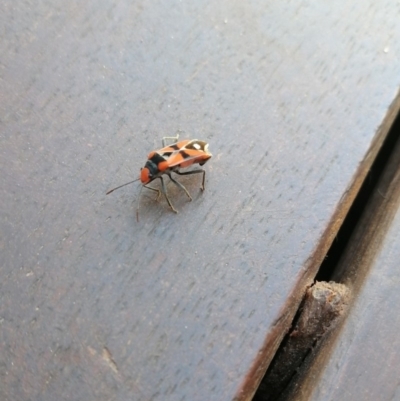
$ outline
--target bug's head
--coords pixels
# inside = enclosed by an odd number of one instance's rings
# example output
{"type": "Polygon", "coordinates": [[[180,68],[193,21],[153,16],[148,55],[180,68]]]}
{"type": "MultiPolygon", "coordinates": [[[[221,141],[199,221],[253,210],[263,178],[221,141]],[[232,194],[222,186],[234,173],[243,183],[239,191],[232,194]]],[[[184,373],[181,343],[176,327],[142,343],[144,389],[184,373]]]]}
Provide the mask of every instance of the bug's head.
{"type": "Polygon", "coordinates": [[[159,171],[157,164],[152,160],[147,160],[146,164],[145,165],[141,170],[140,177],[140,179],[143,185],[150,183],[150,182],[156,178],[159,171]]]}
{"type": "Polygon", "coordinates": [[[169,168],[168,163],[162,156],[155,152],[152,152],[149,156],[147,161],[145,165],[141,170],[140,178],[143,185],[147,184],[153,180],[158,177],[169,168]]]}
{"type": "Polygon", "coordinates": [[[140,181],[141,179],[142,184],[146,184],[152,181],[152,176],[150,170],[146,167],[143,168],[141,168],[140,177],[140,181]]]}

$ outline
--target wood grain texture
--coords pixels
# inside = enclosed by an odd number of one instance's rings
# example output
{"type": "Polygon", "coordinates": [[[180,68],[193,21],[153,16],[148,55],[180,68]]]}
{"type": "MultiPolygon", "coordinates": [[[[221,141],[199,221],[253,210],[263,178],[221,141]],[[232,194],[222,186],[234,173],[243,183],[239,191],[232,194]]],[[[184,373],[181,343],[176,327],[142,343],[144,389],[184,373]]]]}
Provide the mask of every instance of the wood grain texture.
{"type": "Polygon", "coordinates": [[[255,1],[250,3],[157,1],[19,1],[4,0],[0,5],[0,19],[4,33],[0,42],[1,188],[2,208],[1,221],[0,342],[1,346],[0,395],[3,400],[215,400],[250,399],[291,320],[306,287],[310,283],[398,109],[400,34],[395,1],[346,3],[338,0],[325,5],[255,1]],[[171,187],[169,192],[180,214],[172,214],[163,200],[157,204],[151,196],[142,198],[140,222],[136,222],[134,204],[139,188],[126,188],[105,197],[107,189],[136,177],[149,151],[159,146],[161,137],[174,134],[179,128],[189,136],[209,141],[213,159],[207,164],[206,191],[201,195],[196,177],[181,179],[195,199],[190,204],[179,190],[171,187]]]}
{"type": "Polygon", "coordinates": [[[397,400],[400,396],[399,374],[400,368],[400,341],[399,337],[400,321],[398,310],[400,303],[399,285],[400,277],[399,268],[400,252],[400,140],[397,145],[386,170],[364,214],[340,263],[336,278],[352,288],[354,303],[350,313],[341,330],[333,335],[318,353],[318,357],[310,366],[305,376],[292,385],[291,393],[281,399],[301,400],[352,400],[357,399],[368,400],[397,400]]]}

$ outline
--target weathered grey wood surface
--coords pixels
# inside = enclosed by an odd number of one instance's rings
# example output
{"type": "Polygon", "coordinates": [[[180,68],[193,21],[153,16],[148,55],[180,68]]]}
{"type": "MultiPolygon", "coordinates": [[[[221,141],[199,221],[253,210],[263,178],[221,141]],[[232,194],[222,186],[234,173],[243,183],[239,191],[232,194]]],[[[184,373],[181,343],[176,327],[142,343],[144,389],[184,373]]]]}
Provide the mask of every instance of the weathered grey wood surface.
{"type": "Polygon", "coordinates": [[[0,5],[1,36],[0,45],[1,186],[0,393],[1,400],[214,400],[249,399],[287,328],[306,286],[312,279],[398,108],[400,33],[395,0],[346,2],[339,0],[325,5],[255,1],[250,3],[206,2],[51,1],[3,1],[0,5]],[[136,222],[134,204],[139,188],[128,187],[105,197],[105,190],[136,177],[149,151],[160,146],[160,138],[181,129],[189,136],[208,140],[214,157],[207,166],[206,192],[200,194],[198,176],[182,180],[195,197],[191,204],[172,186],[169,193],[180,214],[171,213],[164,202],[142,197],[140,223],[136,222]]]}
{"type": "Polygon", "coordinates": [[[398,141],[396,149],[382,178],[364,214],[340,263],[336,279],[346,284],[353,292],[354,304],[347,319],[339,330],[331,336],[319,351],[317,357],[306,372],[305,377],[298,380],[292,387],[290,395],[284,399],[307,400],[378,400],[385,401],[400,399],[400,384],[399,380],[400,364],[400,317],[399,313],[400,299],[399,285],[400,281],[399,263],[400,259],[400,141],[398,141]]]}

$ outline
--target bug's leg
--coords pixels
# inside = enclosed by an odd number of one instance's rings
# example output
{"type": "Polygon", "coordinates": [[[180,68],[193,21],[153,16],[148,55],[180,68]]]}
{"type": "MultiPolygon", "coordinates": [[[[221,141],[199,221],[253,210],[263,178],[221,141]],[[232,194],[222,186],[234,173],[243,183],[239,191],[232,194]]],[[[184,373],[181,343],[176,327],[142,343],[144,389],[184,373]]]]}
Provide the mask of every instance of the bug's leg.
{"type": "Polygon", "coordinates": [[[158,193],[157,196],[156,201],[158,201],[160,197],[161,193],[162,192],[158,189],[145,185],[142,186],[148,189],[152,190],[158,193]]]}
{"type": "Polygon", "coordinates": [[[168,196],[168,195],[165,183],[162,176],[160,176],[161,184],[162,191],[169,205],[173,212],[178,213],[178,212],[173,206],[168,196]]]}
{"type": "Polygon", "coordinates": [[[141,187],[138,195],[137,202],[136,214],[137,222],[139,222],[139,212],[140,202],[140,198],[143,187],[142,185],[141,187]]]}
{"type": "Polygon", "coordinates": [[[189,197],[190,201],[192,201],[192,197],[191,196],[185,187],[181,183],[177,181],[172,177],[170,173],[168,173],[168,175],[172,182],[174,183],[180,188],[184,191],[185,191],[186,195],[189,197]]]}
{"type": "Polygon", "coordinates": [[[205,170],[199,169],[201,170],[195,170],[186,172],[182,172],[176,171],[174,172],[180,175],[188,175],[202,173],[203,175],[202,180],[202,184],[201,188],[204,192],[205,186],[205,170]]]}
{"type": "Polygon", "coordinates": [[[169,139],[173,140],[172,144],[174,144],[178,142],[179,137],[179,133],[176,133],[178,134],[174,137],[163,137],[162,141],[163,147],[167,147],[166,140],[169,139]]]}
{"type": "Polygon", "coordinates": [[[157,192],[158,194],[156,200],[157,202],[161,194],[161,191],[155,188],[149,186],[143,185],[142,185],[140,189],[137,201],[137,207],[136,212],[137,222],[139,222],[139,212],[140,202],[140,198],[142,191],[143,187],[147,187],[146,188],[157,192]]]}

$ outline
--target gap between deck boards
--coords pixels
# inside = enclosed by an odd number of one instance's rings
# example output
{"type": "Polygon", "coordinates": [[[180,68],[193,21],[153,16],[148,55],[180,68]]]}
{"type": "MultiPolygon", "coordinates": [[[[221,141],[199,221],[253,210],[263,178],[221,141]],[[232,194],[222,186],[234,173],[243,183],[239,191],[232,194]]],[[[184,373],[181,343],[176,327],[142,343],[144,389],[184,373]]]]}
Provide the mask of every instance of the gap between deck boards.
{"type": "MultiPolygon", "coordinates": [[[[361,219],[374,192],[378,190],[377,187],[388,166],[389,159],[400,140],[400,97],[398,96],[386,118],[383,124],[390,124],[390,128],[369,170],[364,179],[362,184],[337,233],[319,269],[315,278],[315,282],[327,282],[334,279],[337,283],[341,281],[341,273],[337,271],[337,266],[347,247],[351,240],[352,235],[359,224],[361,219]]],[[[302,302],[297,313],[293,320],[292,327],[284,338],[273,359],[259,387],[254,396],[253,401],[273,401],[277,400],[282,401],[287,398],[282,398],[281,395],[290,384],[297,371],[301,369],[301,365],[294,367],[289,360],[285,362],[288,369],[292,369],[294,371],[285,375],[276,375],[277,371],[273,369],[278,365],[278,369],[282,369],[282,363],[279,358],[288,358],[288,345],[300,319],[304,302],[302,302]],[[283,382],[276,383],[276,377],[284,377],[283,382]]],[[[307,355],[302,357],[296,356],[304,362],[307,355]]],[[[348,303],[348,298],[343,301],[348,303]]],[[[313,345],[313,348],[316,344],[316,339],[313,345]]]]}

